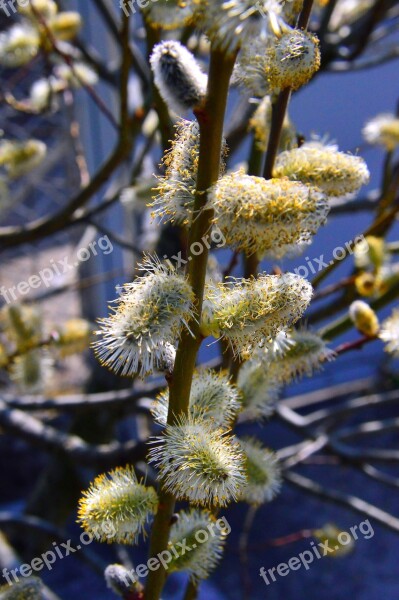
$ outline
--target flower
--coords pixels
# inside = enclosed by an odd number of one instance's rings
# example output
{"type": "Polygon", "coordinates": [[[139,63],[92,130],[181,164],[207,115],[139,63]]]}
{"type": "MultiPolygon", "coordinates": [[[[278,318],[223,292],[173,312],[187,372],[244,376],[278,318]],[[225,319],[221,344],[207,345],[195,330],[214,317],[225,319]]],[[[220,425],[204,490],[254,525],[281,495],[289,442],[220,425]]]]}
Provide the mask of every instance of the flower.
{"type": "Polygon", "coordinates": [[[94,86],[98,81],[98,75],[90,66],[83,62],[79,61],[74,61],[72,66],[64,63],[62,64],[58,64],[55,68],[55,73],[59,81],[56,82],[55,89],[57,91],[57,86],[62,88],[62,84],[66,84],[72,88],[78,89],[84,85],[94,86]]]}
{"type": "Polygon", "coordinates": [[[27,580],[14,582],[0,587],[0,596],[1,600],[42,600],[44,596],[44,589],[41,580],[35,577],[29,577],[27,580]]]}
{"type": "Polygon", "coordinates": [[[104,574],[107,585],[108,588],[123,598],[129,597],[139,600],[139,594],[143,592],[143,586],[138,582],[134,582],[134,578],[132,574],[125,566],[118,564],[111,564],[105,569],[104,574]]]}
{"type": "Polygon", "coordinates": [[[11,178],[18,178],[28,173],[35,168],[42,162],[46,155],[47,149],[46,144],[36,139],[31,139],[26,141],[20,142],[5,140],[0,141],[0,166],[4,167],[11,178]]]}
{"type": "Polygon", "coordinates": [[[127,544],[136,543],[140,534],[144,532],[144,527],[150,517],[157,512],[158,498],[154,489],[138,482],[133,467],[126,467],[113,470],[107,474],[102,474],[97,477],[87,491],[83,492],[83,496],[79,502],[78,521],[86,532],[90,534],[97,540],[112,543],[127,544]]]}
{"type": "MultiPolygon", "coordinates": [[[[189,413],[194,420],[201,417],[205,419],[209,419],[214,422],[216,426],[223,428],[227,428],[235,417],[241,405],[239,390],[230,382],[227,374],[223,372],[218,373],[211,370],[202,369],[194,373],[191,389],[189,413]]],[[[152,413],[156,421],[162,425],[166,425],[169,405],[169,394],[168,390],[164,390],[157,398],[152,407],[152,413]]]]}
{"type": "Polygon", "coordinates": [[[358,191],[362,185],[368,184],[369,178],[369,172],[365,161],[360,157],[339,152],[335,145],[324,145],[320,142],[314,141],[306,143],[299,148],[282,152],[277,158],[274,171],[274,177],[284,177],[318,187],[326,194],[330,196],[341,196],[358,191]]]}
{"type": "Polygon", "coordinates": [[[273,338],[281,331],[285,330],[300,318],[310,302],[312,294],[312,287],[308,281],[297,275],[289,273],[281,275],[261,275],[257,278],[237,280],[232,278],[233,286],[229,283],[222,283],[214,284],[206,288],[207,310],[204,316],[203,329],[204,334],[222,337],[228,341],[236,354],[254,351],[257,344],[273,338]]]}
{"type": "Polygon", "coordinates": [[[178,115],[185,114],[188,110],[197,106],[204,100],[207,86],[207,77],[201,70],[195,58],[188,49],[177,41],[164,41],[155,46],[150,58],[150,62],[154,76],[155,84],[168,107],[178,115]]]}
{"type": "Polygon", "coordinates": [[[354,538],[349,537],[349,541],[347,537],[345,543],[343,542],[341,537],[342,529],[340,529],[331,523],[327,523],[320,529],[313,530],[313,536],[331,549],[331,557],[342,557],[354,551],[355,543],[354,538]]]}
{"type": "MultiPolygon", "coordinates": [[[[165,222],[171,221],[183,225],[191,224],[194,204],[194,200],[196,187],[199,156],[200,137],[199,124],[195,121],[180,120],[176,126],[176,134],[171,148],[164,154],[163,163],[166,168],[165,176],[158,179],[160,183],[156,189],[157,195],[151,204],[155,209],[152,215],[159,217],[165,222]]],[[[222,150],[222,157],[220,169],[220,176],[224,171],[225,165],[223,158],[226,152],[226,144],[224,140],[222,150]]]]}
{"type": "Polygon", "coordinates": [[[233,84],[240,86],[245,94],[249,94],[255,98],[263,98],[271,93],[270,87],[266,75],[266,71],[267,59],[266,50],[272,43],[273,38],[264,33],[258,36],[255,36],[246,42],[241,49],[236,61],[231,80],[233,84]]]}
{"type": "Polygon", "coordinates": [[[82,20],[80,14],[74,11],[64,11],[52,17],[48,22],[48,26],[53,35],[59,40],[66,41],[74,39],[79,32],[82,26],[82,20]]]}
{"type": "Polygon", "coordinates": [[[4,305],[0,313],[1,323],[11,341],[14,343],[18,352],[22,354],[26,351],[31,349],[39,345],[42,337],[42,319],[39,311],[35,308],[29,306],[16,304],[4,305]]]}
{"type": "Polygon", "coordinates": [[[193,317],[193,304],[194,296],[191,288],[186,279],[169,266],[162,265],[159,260],[147,258],[141,266],[141,270],[147,270],[146,274],[125,285],[121,295],[115,302],[117,307],[112,309],[113,313],[107,318],[100,320],[101,328],[95,333],[102,338],[93,344],[96,353],[101,362],[117,373],[121,371],[122,375],[130,375],[138,372],[142,376],[152,372],[156,368],[172,369],[174,360],[174,344],[184,326],[188,328],[188,321],[193,317]]]}
{"type": "Polygon", "coordinates": [[[172,559],[168,566],[169,572],[182,571],[188,571],[192,579],[206,579],[216,567],[222,556],[224,543],[227,536],[227,530],[219,527],[219,522],[224,519],[216,519],[212,514],[204,510],[193,510],[178,512],[178,521],[171,526],[168,548],[172,555],[172,559]],[[184,541],[187,551],[178,552],[184,541]]]}
{"type": "Polygon", "coordinates": [[[389,262],[389,251],[384,239],[380,237],[370,236],[366,236],[358,243],[356,245],[354,249],[354,254],[355,264],[358,269],[370,269],[373,271],[378,271],[385,263],[389,262]]]}
{"type": "Polygon", "coordinates": [[[11,366],[10,373],[10,377],[15,383],[21,392],[33,394],[38,393],[42,393],[45,389],[50,380],[53,370],[53,361],[43,349],[33,349],[15,358],[11,366]]]}
{"type": "MultiPolygon", "coordinates": [[[[266,152],[270,133],[272,110],[271,96],[265,96],[261,101],[249,122],[249,127],[254,133],[255,139],[257,143],[257,147],[261,152],[266,152]]],[[[286,113],[283,125],[279,146],[280,151],[291,149],[297,145],[297,139],[295,129],[291,123],[287,114],[286,113]]]]}
{"type": "Polygon", "coordinates": [[[368,121],[365,125],[362,131],[365,141],[372,145],[382,145],[388,151],[394,151],[399,144],[399,118],[390,113],[385,113],[376,116],[368,121]]]}
{"type": "Polygon", "coordinates": [[[334,32],[339,31],[342,27],[349,26],[358,21],[365,15],[374,4],[374,0],[338,0],[332,13],[329,25],[329,29],[334,32]]]}
{"type": "Polygon", "coordinates": [[[294,182],[287,179],[277,179],[265,180],[264,178],[247,175],[242,170],[222,177],[212,188],[208,197],[208,205],[215,210],[214,221],[224,234],[227,244],[244,251],[249,255],[255,252],[261,255],[266,253],[274,257],[282,257],[292,246],[311,243],[312,237],[326,220],[329,210],[329,206],[326,197],[316,189],[307,186],[299,182],[294,182]]]}
{"type": "Polygon", "coordinates": [[[385,351],[391,354],[395,357],[399,357],[399,310],[395,309],[392,313],[391,316],[383,321],[379,334],[379,338],[386,343],[385,351]]]}
{"type": "Polygon", "coordinates": [[[86,320],[78,318],[73,318],[65,322],[62,326],[57,329],[58,338],[57,339],[57,344],[60,356],[64,357],[78,353],[81,353],[89,347],[92,334],[92,328],[90,322],[86,320]]]}
{"type": "Polygon", "coordinates": [[[6,30],[0,33],[0,65],[11,68],[23,66],[33,59],[38,54],[40,43],[40,37],[38,31],[27,22],[21,23],[17,23],[6,30]]]}
{"type": "Polygon", "coordinates": [[[264,357],[264,367],[270,379],[279,383],[280,385],[289,383],[294,379],[300,378],[306,375],[309,377],[316,371],[320,370],[324,362],[331,361],[335,358],[335,352],[328,348],[325,342],[319,334],[305,329],[291,330],[288,337],[290,343],[284,348],[274,353],[269,351],[264,357]]]}
{"type": "Polygon", "coordinates": [[[160,27],[165,30],[173,30],[190,24],[193,19],[197,6],[196,0],[158,0],[155,2],[151,2],[143,10],[145,18],[153,27],[160,27]]]}
{"type": "Polygon", "coordinates": [[[360,332],[366,336],[370,337],[374,337],[378,334],[379,328],[379,323],[377,315],[369,305],[363,301],[359,300],[352,302],[349,309],[349,316],[355,326],[358,330],[360,332]]]}
{"type": "Polygon", "coordinates": [[[41,78],[34,82],[30,90],[29,100],[30,106],[34,111],[40,112],[49,109],[57,108],[57,101],[54,95],[58,91],[56,81],[54,77],[50,77],[49,79],[41,78]]]}
{"type": "Polygon", "coordinates": [[[256,3],[252,0],[213,0],[199,3],[203,6],[201,15],[202,19],[202,25],[206,33],[215,45],[226,51],[233,53],[250,40],[257,38],[263,33],[278,28],[279,18],[282,9],[281,4],[278,0],[260,0],[256,3]]]}
{"type": "Polygon", "coordinates": [[[156,464],[159,468],[164,488],[175,495],[179,499],[185,499],[194,504],[205,506],[226,506],[229,501],[237,499],[241,488],[245,483],[245,479],[242,456],[238,442],[223,429],[217,428],[214,424],[201,418],[195,420],[190,416],[181,416],[175,425],[167,425],[163,436],[157,439],[159,444],[150,451],[150,461],[156,464]]]}
{"type": "Polygon", "coordinates": [[[276,92],[288,88],[295,90],[306,84],[320,67],[320,57],[319,42],[316,36],[303,30],[291,29],[282,34],[275,42],[268,47],[266,52],[265,73],[271,91],[276,92]]]}
{"type": "Polygon", "coordinates": [[[259,505],[272,500],[279,491],[281,486],[281,473],[275,453],[267,449],[256,439],[241,439],[240,444],[245,457],[245,463],[247,475],[247,483],[241,491],[240,500],[244,501],[250,504],[259,505]]]}
{"type": "Polygon", "coordinates": [[[180,224],[187,224],[191,221],[196,185],[199,155],[199,124],[195,121],[180,120],[176,126],[176,134],[171,149],[165,153],[163,160],[166,171],[165,176],[160,179],[159,186],[154,190],[158,193],[152,204],[156,209],[153,214],[162,218],[165,222],[174,221],[180,224]]]}
{"type": "Polygon", "coordinates": [[[18,12],[25,17],[36,19],[35,14],[32,8],[43,17],[47,19],[56,15],[58,11],[57,3],[52,0],[31,0],[22,4],[23,3],[18,3],[18,12]]]}
{"type": "Polygon", "coordinates": [[[241,392],[243,397],[242,410],[239,417],[240,421],[251,420],[257,420],[269,417],[273,413],[275,404],[278,399],[281,388],[280,384],[273,380],[268,375],[267,368],[264,363],[255,358],[248,361],[244,362],[240,369],[237,382],[237,387],[241,392]]]}

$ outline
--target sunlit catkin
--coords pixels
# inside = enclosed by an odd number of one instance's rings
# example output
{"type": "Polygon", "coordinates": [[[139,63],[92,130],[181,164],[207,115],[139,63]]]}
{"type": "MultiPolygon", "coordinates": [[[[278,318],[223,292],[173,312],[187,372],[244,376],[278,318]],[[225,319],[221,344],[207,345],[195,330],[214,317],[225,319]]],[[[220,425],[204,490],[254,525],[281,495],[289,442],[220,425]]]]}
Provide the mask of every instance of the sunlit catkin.
{"type": "Polygon", "coordinates": [[[217,428],[211,421],[202,419],[194,419],[190,417],[181,417],[175,425],[167,425],[164,435],[157,440],[157,446],[150,451],[150,461],[156,464],[160,471],[163,487],[179,499],[185,499],[194,504],[205,506],[226,506],[231,500],[236,500],[242,487],[246,481],[243,465],[243,459],[238,442],[224,430],[217,428]]]}
{"type": "Polygon", "coordinates": [[[173,368],[174,356],[173,344],[178,338],[183,327],[187,327],[187,323],[193,313],[193,293],[186,279],[171,268],[163,265],[158,261],[147,259],[142,266],[146,273],[123,287],[122,295],[115,300],[116,306],[110,316],[99,321],[101,326],[96,333],[102,338],[93,344],[96,353],[102,363],[114,371],[126,375],[137,373],[144,376],[156,369],[169,371],[173,368]]]}
{"type": "Polygon", "coordinates": [[[256,349],[257,344],[273,338],[281,331],[287,329],[301,317],[309,304],[312,296],[312,287],[308,281],[297,275],[289,273],[281,275],[260,275],[255,279],[234,280],[230,283],[220,283],[207,288],[206,295],[208,301],[207,312],[204,317],[203,330],[205,334],[223,338],[229,343],[236,354],[247,353],[256,349]]]}
{"type": "MultiPolygon", "coordinates": [[[[193,419],[203,417],[213,422],[219,427],[226,428],[231,424],[241,406],[239,389],[231,383],[227,374],[223,372],[217,372],[206,369],[200,369],[194,375],[191,388],[189,407],[189,412],[193,419]]],[[[169,405],[169,393],[167,389],[158,395],[152,407],[152,413],[156,421],[162,425],[166,425],[169,405]]]]}
{"type": "Polygon", "coordinates": [[[158,504],[158,498],[154,489],[139,483],[132,467],[116,469],[107,474],[98,475],[88,490],[84,492],[79,502],[78,521],[86,532],[90,534],[95,539],[102,542],[126,544],[137,543],[139,535],[143,533],[145,525],[150,517],[156,513],[158,504]]]}
{"type": "Polygon", "coordinates": [[[179,512],[177,522],[172,525],[170,535],[168,547],[172,556],[169,566],[169,572],[180,571],[187,571],[194,580],[206,579],[217,566],[221,558],[227,534],[227,530],[219,526],[222,519],[217,520],[209,511],[192,509],[192,510],[179,512]],[[183,541],[191,551],[179,552],[183,541]]]}
{"type": "Polygon", "coordinates": [[[313,236],[325,222],[329,211],[329,205],[326,197],[319,191],[304,184],[283,179],[264,180],[264,178],[247,175],[241,170],[221,178],[211,190],[209,197],[209,204],[215,211],[214,221],[225,236],[227,244],[250,255],[256,252],[260,255],[268,254],[274,257],[282,257],[294,246],[310,243],[313,236]]]}
{"type": "Polygon", "coordinates": [[[240,500],[241,500],[253,505],[260,505],[273,499],[278,492],[281,486],[281,472],[276,455],[271,451],[266,448],[256,439],[243,439],[239,441],[244,454],[247,477],[247,483],[242,490],[240,500]]]}
{"type": "Polygon", "coordinates": [[[339,152],[335,145],[325,145],[320,142],[309,142],[299,148],[283,152],[277,158],[274,170],[274,177],[284,177],[318,187],[329,196],[341,196],[358,191],[364,185],[368,183],[370,174],[365,162],[361,157],[339,152]]]}

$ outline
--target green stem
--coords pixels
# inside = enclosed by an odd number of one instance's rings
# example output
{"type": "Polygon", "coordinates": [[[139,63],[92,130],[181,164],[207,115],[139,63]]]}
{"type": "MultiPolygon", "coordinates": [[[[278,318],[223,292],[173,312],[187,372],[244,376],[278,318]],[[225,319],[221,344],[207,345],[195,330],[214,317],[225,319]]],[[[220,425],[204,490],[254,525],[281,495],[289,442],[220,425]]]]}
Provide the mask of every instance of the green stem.
{"type": "MultiPolygon", "coordinates": [[[[207,96],[204,104],[196,112],[200,127],[200,150],[196,194],[194,208],[193,223],[190,230],[188,243],[189,247],[188,256],[189,263],[188,278],[195,295],[195,314],[189,325],[192,335],[186,329],[181,337],[177,351],[174,370],[169,380],[169,405],[168,424],[174,424],[180,416],[187,414],[192,380],[197,354],[203,338],[200,329],[200,319],[203,301],[208,253],[202,240],[209,232],[213,215],[212,211],[204,209],[207,199],[207,191],[219,178],[223,133],[223,126],[230,79],[236,56],[226,56],[221,51],[213,49],[211,54],[207,96]],[[201,243],[203,251],[199,256],[193,253],[195,243],[201,243]]],[[[171,521],[175,505],[175,497],[161,488],[158,511],[153,524],[150,546],[150,557],[154,557],[167,548],[171,521]]],[[[166,577],[165,569],[161,568],[156,571],[149,571],[145,596],[146,600],[159,600],[166,577]]]]}

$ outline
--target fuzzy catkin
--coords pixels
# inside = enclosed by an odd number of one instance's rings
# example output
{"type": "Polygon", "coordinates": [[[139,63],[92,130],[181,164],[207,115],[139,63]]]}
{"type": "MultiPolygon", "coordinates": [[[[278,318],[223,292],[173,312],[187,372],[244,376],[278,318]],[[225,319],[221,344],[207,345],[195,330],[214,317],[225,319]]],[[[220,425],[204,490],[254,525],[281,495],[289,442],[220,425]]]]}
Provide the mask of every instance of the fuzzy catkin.
{"type": "Polygon", "coordinates": [[[188,110],[197,106],[204,100],[207,84],[207,77],[201,70],[195,58],[186,47],[177,41],[164,41],[154,47],[150,60],[151,65],[154,76],[155,84],[168,107],[178,115],[182,117],[188,110]]]}

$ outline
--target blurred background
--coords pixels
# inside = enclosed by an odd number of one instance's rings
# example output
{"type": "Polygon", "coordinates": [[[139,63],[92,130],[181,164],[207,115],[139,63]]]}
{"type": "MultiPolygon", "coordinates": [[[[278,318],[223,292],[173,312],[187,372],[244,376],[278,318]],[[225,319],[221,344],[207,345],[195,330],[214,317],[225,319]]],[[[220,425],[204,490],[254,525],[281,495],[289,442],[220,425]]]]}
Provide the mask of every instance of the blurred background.
{"type": "MultiPolygon", "coordinates": [[[[107,314],[107,304],[116,297],[116,289],[134,276],[135,266],[143,250],[156,249],[160,255],[172,255],[182,247],[179,230],[154,224],[146,206],[162,154],[162,142],[154,109],[142,115],[150,88],[145,31],[139,14],[132,19],[131,43],[137,60],[129,79],[129,111],[135,115],[138,133],[130,150],[89,198],[51,234],[15,243],[1,234],[63,210],[113,152],[118,139],[114,121],[119,110],[120,23],[121,11],[117,0],[59,0],[59,10],[78,11],[83,25],[73,41],[63,42],[75,48],[72,60],[87,65],[81,81],[70,84],[74,73],[65,74],[65,89],[51,97],[46,110],[19,110],[11,99],[31,99],[34,82],[68,66],[62,53],[71,53],[66,45],[58,55],[47,50],[24,66],[0,65],[1,88],[0,129],[4,138],[16,140],[35,138],[47,144],[47,155],[38,167],[11,182],[8,192],[1,195],[0,233],[1,263],[0,284],[7,290],[67,258],[73,269],[52,271],[50,285],[28,290],[22,304],[40,315],[43,339],[62,335],[71,319],[83,319],[90,323],[107,314]],[[97,252],[79,253],[96,241],[97,252]]],[[[0,410],[0,467],[2,474],[0,506],[0,567],[10,568],[38,556],[56,540],[77,539],[81,531],[76,523],[76,506],[80,493],[96,474],[133,458],[143,473],[145,452],[140,445],[152,431],[145,405],[161,381],[132,384],[131,380],[115,377],[99,365],[90,349],[64,356],[61,348],[41,389],[23,388],[7,367],[1,379],[0,410]],[[65,452],[69,436],[77,436],[86,443],[81,453],[65,452]],[[112,394],[92,407],[81,395],[112,394]],[[48,427],[48,438],[37,433],[29,416],[48,427]],[[125,445],[133,438],[139,444],[130,457],[125,445]],[[97,450],[100,444],[109,445],[104,461],[97,450]],[[28,420],[21,422],[13,410],[23,411],[28,420]]],[[[396,567],[399,545],[397,513],[398,472],[394,461],[383,466],[390,483],[370,478],[357,465],[322,451],[303,461],[295,473],[345,497],[323,497],[323,492],[310,493],[297,481],[285,481],[280,496],[256,512],[241,504],[231,507],[226,514],[232,530],[222,565],[202,587],[200,599],[303,599],[322,595],[330,600],[342,600],[350,596],[360,600],[397,599],[399,583],[396,567]],[[328,523],[343,532],[365,520],[368,515],[352,509],[350,499],[358,496],[382,512],[369,517],[375,535],[367,540],[362,537],[346,551],[328,556],[267,586],[258,573],[262,566],[269,569],[304,551],[328,523]]],[[[354,239],[373,222],[373,191],[380,188],[385,152],[366,145],[360,132],[366,121],[377,114],[396,111],[398,100],[399,12],[394,2],[385,5],[387,19],[377,22],[376,29],[386,26],[386,37],[366,47],[358,61],[330,60],[308,86],[293,95],[289,114],[299,134],[307,139],[314,134],[336,142],[340,149],[363,155],[371,172],[370,183],[353,202],[353,211],[341,210],[338,202],[328,222],[301,257],[279,261],[278,267],[289,272],[322,255],[330,262],[334,249],[354,239]],[[378,61],[382,49],[391,49],[392,59],[378,61]]],[[[282,395],[288,406],[305,414],[397,387],[397,364],[388,357],[380,343],[369,344],[326,365],[322,372],[287,387],[282,395]]],[[[102,572],[110,562],[139,563],[146,560],[146,545],[131,549],[94,544],[56,563],[51,571],[39,573],[47,587],[62,599],[91,598],[110,600],[115,596],[106,588],[102,572]]],[[[255,434],[276,451],[303,441],[303,436],[277,416],[264,424],[240,424],[240,435],[255,434]]],[[[226,121],[230,135],[237,124],[234,148],[228,159],[229,170],[249,159],[250,135],[238,125],[249,100],[234,89],[226,121]]],[[[377,419],[392,419],[398,416],[398,403],[369,407],[345,421],[345,427],[377,419]]],[[[345,314],[346,308],[331,314],[336,297],[328,296],[310,310],[309,323],[318,327],[345,314]]],[[[323,285],[332,285],[353,273],[353,258],[346,259],[323,285]]],[[[182,597],[184,574],[171,576],[164,600],[182,597]]],[[[397,447],[397,428],[383,433],[374,444],[381,449],[397,447]]],[[[10,9],[10,17],[0,7],[0,30],[5,31],[21,18],[10,9]]],[[[217,360],[219,346],[204,344],[200,361],[217,360]]],[[[334,346],[355,340],[359,334],[351,330],[334,339],[334,346]]],[[[224,248],[216,253],[222,269],[228,267],[232,252],[224,248]]],[[[398,227],[394,223],[386,240],[397,241],[398,227]]],[[[382,319],[392,311],[392,302],[379,313],[382,319]]],[[[278,263],[265,261],[262,266],[269,271],[278,263]]],[[[351,25],[352,31],[361,30],[361,19],[351,25]]],[[[242,264],[238,262],[233,275],[242,275],[242,264]]],[[[316,30],[319,22],[320,7],[312,23],[316,30]]],[[[155,33],[173,37],[173,31],[155,33]]]]}

